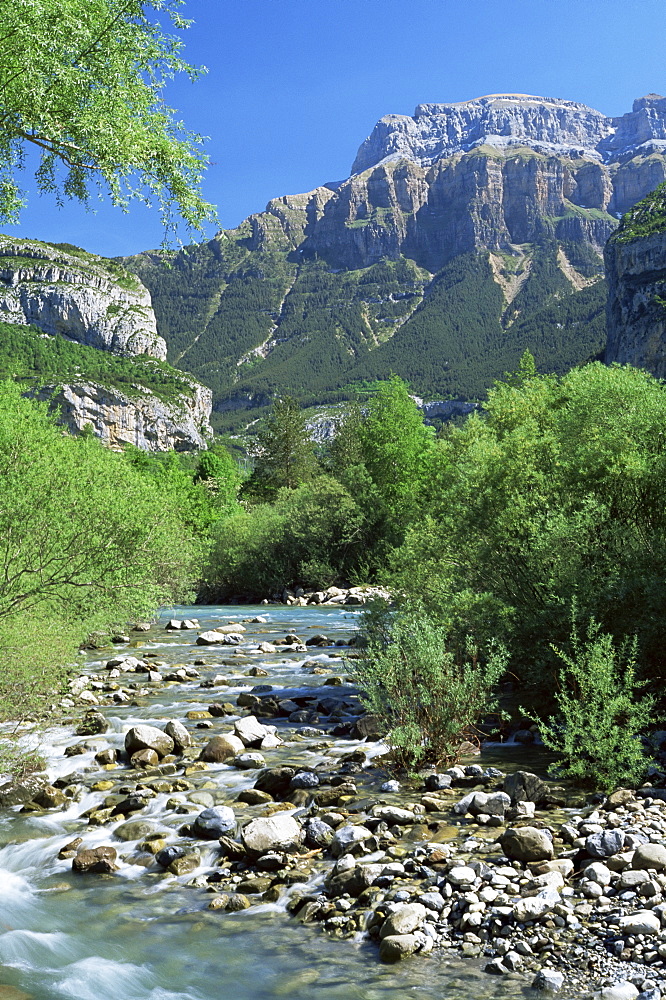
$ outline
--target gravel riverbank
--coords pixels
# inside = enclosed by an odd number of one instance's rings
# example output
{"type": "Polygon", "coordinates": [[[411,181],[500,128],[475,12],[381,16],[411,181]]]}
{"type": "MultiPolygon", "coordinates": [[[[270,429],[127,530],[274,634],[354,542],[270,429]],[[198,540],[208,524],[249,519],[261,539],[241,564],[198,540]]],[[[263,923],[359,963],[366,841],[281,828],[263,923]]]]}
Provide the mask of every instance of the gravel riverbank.
{"type": "Polygon", "coordinates": [[[81,879],[108,882],[131,870],[136,877],[188,886],[198,908],[214,911],[221,921],[241,911],[279,906],[294,920],[337,939],[373,941],[376,961],[389,964],[436,954],[467,959],[491,976],[566,996],[596,992],[605,1000],[658,1000],[666,984],[666,789],[648,787],[589,798],[547,782],[518,763],[522,750],[513,748],[510,768],[470,763],[399,784],[383,770],[383,750],[347,676],[354,622],[344,632],[300,634],[273,620],[270,607],[265,614],[229,617],[207,628],[183,617],[119,639],[115,652],[81,670],[61,708],[77,733],[51,757],[52,770],[21,785],[0,787],[0,805],[24,817],[71,815],[73,836],[60,838],[56,860],[81,879]],[[183,663],[163,662],[159,649],[176,636],[183,663]]]}

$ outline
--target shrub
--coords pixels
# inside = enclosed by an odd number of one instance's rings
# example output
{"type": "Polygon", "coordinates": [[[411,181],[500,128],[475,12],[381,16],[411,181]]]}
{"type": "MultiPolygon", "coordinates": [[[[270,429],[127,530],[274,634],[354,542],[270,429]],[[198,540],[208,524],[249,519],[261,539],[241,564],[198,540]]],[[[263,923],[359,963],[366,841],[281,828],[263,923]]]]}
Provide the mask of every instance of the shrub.
{"type": "Polygon", "coordinates": [[[555,697],[559,710],[559,715],[539,724],[544,744],[561,755],[558,768],[561,774],[609,792],[619,785],[637,783],[644,776],[648,763],[639,733],[649,722],[654,699],[649,696],[638,697],[638,692],[644,685],[636,681],[637,640],[625,641],[616,647],[612,635],[602,632],[599,624],[590,618],[585,639],[581,639],[574,625],[571,636],[571,655],[556,647],[552,647],[561,661],[558,678],[559,689],[555,697]]]}
{"type": "Polygon", "coordinates": [[[449,631],[432,620],[419,606],[412,606],[392,613],[385,602],[375,602],[363,616],[363,632],[367,643],[361,658],[353,663],[351,669],[361,688],[362,698],[368,710],[378,717],[386,732],[386,741],[391,748],[396,766],[411,767],[428,763],[453,762],[459,756],[461,744],[470,736],[481,714],[494,708],[493,689],[505,669],[507,657],[503,649],[490,645],[487,655],[482,656],[470,638],[462,648],[451,643],[449,631]]]}

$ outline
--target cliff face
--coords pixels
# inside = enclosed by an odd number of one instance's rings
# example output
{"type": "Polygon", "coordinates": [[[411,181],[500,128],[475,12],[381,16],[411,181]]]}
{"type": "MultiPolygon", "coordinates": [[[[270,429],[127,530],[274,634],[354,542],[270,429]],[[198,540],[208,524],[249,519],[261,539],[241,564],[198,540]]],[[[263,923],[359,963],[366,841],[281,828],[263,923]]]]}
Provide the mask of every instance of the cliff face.
{"type": "Polygon", "coordinates": [[[0,345],[4,371],[13,374],[15,369],[34,387],[26,394],[50,401],[60,412],[60,422],[75,433],[88,426],[107,444],[116,448],[128,443],[147,450],[187,450],[205,448],[213,432],[209,422],[212,402],[210,390],[189,376],[159,363],[166,358],[166,343],[158,334],[150,294],[140,281],[117,262],[104,259],[75,248],[0,236],[0,345]],[[55,349],[61,337],[70,342],[67,351],[55,349]]]}
{"type": "Polygon", "coordinates": [[[117,389],[88,382],[80,382],[63,385],[46,385],[29,395],[45,400],[60,411],[59,422],[73,432],[78,433],[88,426],[108,446],[117,448],[130,444],[148,451],[186,451],[206,448],[213,433],[209,423],[212,402],[210,390],[193,382],[191,395],[181,395],[176,402],[164,402],[144,387],[138,395],[130,397],[117,389]]]}
{"type": "Polygon", "coordinates": [[[0,321],[22,325],[33,324],[48,334],[59,334],[86,345],[119,354],[138,355],[145,354],[162,360],[166,359],[166,343],[158,335],[149,292],[137,279],[118,264],[80,251],[32,241],[0,237],[0,321]]]}
{"type": "Polygon", "coordinates": [[[647,369],[659,378],[666,378],[666,186],[662,186],[638,204],[625,218],[604,252],[608,288],[606,361],[624,363],[647,369]]]}
{"type": "Polygon", "coordinates": [[[624,212],[666,179],[666,99],[652,94],[635,102],[630,113],[614,119],[573,101],[517,95],[495,95],[453,105],[420,105],[413,116],[386,116],[362,145],[348,178],[299,195],[276,198],[234,230],[221,231],[212,241],[169,256],[169,269],[158,251],[124,260],[151,291],[160,331],[168,343],[170,361],[194,373],[214,390],[214,419],[220,429],[240,425],[234,411],[280,392],[323,394],[396,371],[411,380],[414,392],[478,397],[496,377],[515,366],[524,348],[531,349],[543,367],[557,372],[598,355],[603,347],[604,290],[602,249],[624,212]]]}

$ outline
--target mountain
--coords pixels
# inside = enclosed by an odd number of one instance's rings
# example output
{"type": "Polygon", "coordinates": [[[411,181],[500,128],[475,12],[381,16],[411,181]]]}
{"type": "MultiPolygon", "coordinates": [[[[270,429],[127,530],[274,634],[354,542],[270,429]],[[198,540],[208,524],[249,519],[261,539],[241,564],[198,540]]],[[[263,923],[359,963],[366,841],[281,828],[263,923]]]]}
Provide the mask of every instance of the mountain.
{"type": "Polygon", "coordinates": [[[18,377],[26,387],[26,394],[45,400],[58,409],[60,422],[77,432],[88,425],[111,447],[130,443],[149,450],[186,450],[204,447],[212,432],[208,422],[211,408],[211,392],[190,375],[165,364],[166,344],[158,334],[149,293],[139,280],[117,262],[92,255],[76,247],[0,237],[0,375],[18,377]]]}
{"type": "Polygon", "coordinates": [[[388,115],[361,145],[349,178],[304,194],[278,197],[235,229],[219,232],[211,241],[173,253],[149,251],[121,261],[148,287],[170,362],[189,371],[213,390],[215,426],[220,429],[248,420],[242,410],[266,404],[273,393],[290,391],[305,401],[335,401],[365,382],[396,372],[411,381],[414,391],[425,397],[477,398],[530,347],[541,367],[560,372],[601,352],[605,346],[603,247],[621,215],[666,178],[666,99],[654,94],[636,101],[631,112],[616,119],[572,101],[506,93],[455,104],[420,104],[412,117],[388,115]]]}
{"type": "Polygon", "coordinates": [[[643,368],[660,378],[666,378],[666,184],[662,184],[628,213],[607,245],[605,253],[608,288],[606,361],[624,363],[643,368]]]}

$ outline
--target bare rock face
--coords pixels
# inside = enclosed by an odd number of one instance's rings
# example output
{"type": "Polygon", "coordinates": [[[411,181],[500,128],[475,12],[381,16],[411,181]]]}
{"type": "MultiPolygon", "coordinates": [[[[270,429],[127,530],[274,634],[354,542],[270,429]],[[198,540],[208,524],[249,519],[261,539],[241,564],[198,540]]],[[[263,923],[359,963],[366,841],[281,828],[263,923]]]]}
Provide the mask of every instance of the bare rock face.
{"type": "Polygon", "coordinates": [[[494,94],[459,103],[418,105],[413,116],[388,115],[381,119],[359,150],[351,172],[358,173],[379,163],[399,159],[410,159],[427,166],[439,160],[484,144],[507,150],[524,146],[543,154],[612,162],[643,152],[666,149],[666,99],[653,94],[635,101],[631,112],[618,118],[610,118],[584,104],[568,100],[520,94],[494,94]]]}
{"type": "Polygon", "coordinates": [[[166,360],[166,343],[158,335],[149,292],[138,279],[119,264],[71,247],[66,249],[40,242],[0,237],[0,319],[8,323],[23,325],[33,324],[48,334],[60,334],[71,340],[114,353],[130,355],[146,355],[166,360]]]}
{"type": "Polygon", "coordinates": [[[118,389],[89,382],[42,386],[34,395],[60,411],[59,422],[74,432],[80,432],[87,426],[92,426],[93,431],[107,446],[116,447],[131,444],[148,451],[186,451],[205,448],[213,433],[209,421],[212,403],[212,395],[209,389],[191,379],[190,392],[179,395],[175,401],[166,403],[144,386],[132,398],[118,389]]]}
{"type": "Polygon", "coordinates": [[[613,239],[609,241],[604,254],[608,286],[606,363],[626,363],[646,369],[659,378],[666,378],[666,190],[659,188],[637,205],[625,218],[613,239]]]}

